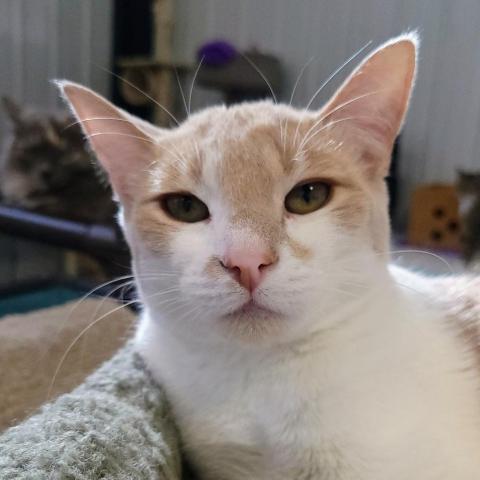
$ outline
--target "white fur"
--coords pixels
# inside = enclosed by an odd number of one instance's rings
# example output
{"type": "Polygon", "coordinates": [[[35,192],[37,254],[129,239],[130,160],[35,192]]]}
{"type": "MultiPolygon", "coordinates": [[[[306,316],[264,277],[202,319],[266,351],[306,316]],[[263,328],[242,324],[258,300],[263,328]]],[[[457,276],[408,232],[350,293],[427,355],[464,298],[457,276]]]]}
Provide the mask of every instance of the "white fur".
{"type": "Polygon", "coordinates": [[[294,326],[280,343],[254,345],[223,338],[213,330],[214,325],[202,322],[188,334],[147,304],[137,336],[138,347],[155,377],[165,385],[175,412],[187,450],[207,479],[328,479],[403,480],[413,478],[428,480],[454,479],[463,480],[478,478],[480,468],[480,407],[477,374],[470,354],[431,305],[424,304],[421,288],[429,289],[427,280],[396,268],[389,273],[377,256],[365,273],[362,293],[346,301],[342,293],[326,294],[338,308],[329,312],[328,303],[321,296],[298,318],[288,319],[301,325],[306,335],[300,337],[294,326]]]}
{"type": "MultiPolygon", "coordinates": [[[[134,250],[135,268],[145,308],[136,338],[138,349],[157,380],[165,386],[181,431],[186,453],[204,479],[301,480],[325,479],[344,480],[401,480],[417,478],[424,480],[477,479],[480,465],[480,391],[473,356],[427,299],[431,297],[427,280],[398,268],[388,270],[386,257],[373,251],[368,228],[350,232],[338,226],[334,214],[328,206],[312,214],[287,218],[284,227],[289,237],[315,253],[308,260],[296,258],[285,244],[280,246],[279,263],[269,272],[255,294],[255,301],[280,313],[280,318],[253,321],[240,328],[224,317],[244,303],[249,296],[229,275],[209,276],[205,268],[208,260],[221,254],[230,227],[231,213],[219,190],[215,155],[204,166],[205,179],[194,193],[209,205],[212,222],[185,225],[175,234],[168,255],[161,257],[151,253],[127,222],[124,229],[134,250]],[[141,276],[161,272],[166,277],[153,281],[141,276]]],[[[291,186],[279,184],[273,197],[282,199],[291,186]]],[[[247,227],[237,237],[250,235],[247,227]]],[[[374,203],[381,197],[371,195],[374,203]]]]}

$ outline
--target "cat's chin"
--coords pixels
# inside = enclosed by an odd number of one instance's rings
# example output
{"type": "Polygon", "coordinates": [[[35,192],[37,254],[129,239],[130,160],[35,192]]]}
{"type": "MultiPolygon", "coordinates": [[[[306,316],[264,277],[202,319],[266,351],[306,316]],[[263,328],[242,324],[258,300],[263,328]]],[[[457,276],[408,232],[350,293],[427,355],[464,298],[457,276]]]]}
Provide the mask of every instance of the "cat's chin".
{"type": "Polygon", "coordinates": [[[232,312],[225,314],[224,317],[226,319],[239,320],[243,319],[246,321],[260,321],[263,319],[269,319],[275,317],[279,318],[280,314],[266,307],[261,305],[253,300],[250,300],[232,312]]]}
{"type": "Polygon", "coordinates": [[[285,317],[282,313],[275,311],[252,300],[250,300],[235,310],[231,312],[224,314],[221,318],[222,327],[231,335],[232,333],[246,340],[250,340],[254,339],[259,340],[266,337],[270,337],[281,330],[281,326],[285,321],[285,317]]]}

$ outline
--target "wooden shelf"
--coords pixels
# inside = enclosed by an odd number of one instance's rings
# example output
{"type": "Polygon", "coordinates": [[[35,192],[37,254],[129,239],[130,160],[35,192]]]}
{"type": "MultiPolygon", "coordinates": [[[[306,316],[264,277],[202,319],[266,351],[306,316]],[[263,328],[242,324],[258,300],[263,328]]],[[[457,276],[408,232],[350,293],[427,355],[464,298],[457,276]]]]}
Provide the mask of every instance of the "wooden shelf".
{"type": "Polygon", "coordinates": [[[163,70],[168,70],[172,71],[177,70],[178,73],[186,73],[192,70],[191,66],[185,63],[179,62],[168,62],[156,60],[148,57],[139,57],[120,58],[117,62],[118,67],[125,69],[140,69],[163,70]]]}

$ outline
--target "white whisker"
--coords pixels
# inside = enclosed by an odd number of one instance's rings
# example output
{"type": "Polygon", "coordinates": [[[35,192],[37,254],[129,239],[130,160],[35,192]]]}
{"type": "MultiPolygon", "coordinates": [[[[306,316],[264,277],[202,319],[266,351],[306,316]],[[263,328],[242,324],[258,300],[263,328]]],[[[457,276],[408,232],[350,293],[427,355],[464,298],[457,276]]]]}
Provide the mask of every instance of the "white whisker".
{"type": "MultiPolygon", "coordinates": [[[[316,57],[312,56],[302,67],[295,81],[290,97],[288,105],[291,106],[299,83],[306,69],[316,57]]],[[[281,130],[280,131],[281,141],[283,150],[283,154],[285,154],[286,148],[287,126],[287,119],[280,125],[281,130]]]]}
{"type": "Polygon", "coordinates": [[[63,354],[55,371],[47,393],[46,400],[47,402],[50,399],[55,382],[62,367],[68,355],[76,344],[82,337],[82,336],[94,326],[109,315],[134,303],[139,301],[133,300],[117,307],[104,314],[97,319],[92,322],[83,329],[74,339],[70,344],[63,354]]]}
{"type": "MultiPolygon", "coordinates": [[[[50,399],[53,389],[55,382],[62,367],[67,357],[73,348],[82,337],[92,328],[101,321],[106,318],[110,315],[120,310],[136,303],[140,303],[140,300],[134,299],[116,307],[107,312],[87,325],[74,339],[70,344],[63,354],[55,371],[47,393],[46,402],[50,399]]],[[[149,299],[165,294],[170,293],[180,289],[170,289],[163,291],[157,292],[151,295],[149,295],[144,299],[149,299]]]]}
{"type": "Polygon", "coordinates": [[[377,91],[372,91],[358,96],[354,98],[344,102],[333,109],[331,110],[323,116],[322,116],[320,120],[322,121],[330,116],[334,113],[355,102],[362,99],[372,95],[374,95],[382,91],[383,90],[375,90],[377,91]]]}
{"type": "Polygon", "coordinates": [[[169,142],[169,146],[173,148],[175,151],[177,155],[177,158],[182,165],[184,169],[187,169],[188,167],[188,162],[185,157],[181,154],[173,142],[169,142]]]}
{"type": "Polygon", "coordinates": [[[305,141],[305,138],[299,146],[295,155],[294,159],[298,159],[305,154],[306,150],[299,150],[304,146],[313,138],[319,134],[322,131],[335,125],[343,122],[357,119],[358,117],[346,117],[339,119],[335,120],[324,125],[310,135],[305,141]]]}
{"type": "Polygon", "coordinates": [[[140,140],[153,145],[157,146],[159,145],[155,142],[146,138],[140,136],[128,134],[117,132],[99,132],[95,133],[86,135],[88,139],[103,135],[114,135],[126,137],[135,139],[140,140]]]}
{"type": "MultiPolygon", "coordinates": [[[[316,98],[329,83],[355,59],[367,48],[371,45],[372,41],[371,40],[368,42],[358,50],[343,63],[337,69],[333,71],[314,93],[304,109],[303,108],[304,112],[308,111],[310,107],[316,98]]],[[[299,120],[295,133],[293,143],[296,144],[296,139],[300,125],[301,120],[299,120]]]]}
{"type": "Polygon", "coordinates": [[[313,55],[303,66],[300,71],[300,72],[297,77],[292,90],[288,105],[291,106],[293,101],[294,96],[299,83],[305,71],[315,58],[313,55]]]}
{"type": "Polygon", "coordinates": [[[73,122],[64,127],[64,131],[76,125],[82,124],[91,121],[101,120],[102,121],[116,121],[121,122],[128,123],[133,125],[133,123],[129,120],[116,117],[89,117],[91,118],[87,118],[73,122]]]}
{"type": "Polygon", "coordinates": [[[188,117],[189,113],[189,110],[187,104],[186,99],[180,80],[177,69],[175,68],[174,70],[176,78],[176,79],[179,89],[183,103],[185,109],[185,113],[186,113],[188,117]]]}
{"type": "Polygon", "coordinates": [[[362,99],[380,92],[380,90],[376,90],[378,91],[369,92],[365,94],[361,95],[342,103],[324,115],[319,118],[309,129],[305,134],[302,140],[298,149],[300,150],[309,140],[308,136],[317,126],[334,113],[339,111],[349,105],[353,103],[362,99]]]}
{"type": "Polygon", "coordinates": [[[165,107],[156,100],[141,89],[129,81],[117,74],[103,67],[99,67],[120,80],[143,95],[166,113],[179,127],[180,123],[172,113],[165,107]]]}
{"type": "Polygon", "coordinates": [[[274,100],[274,103],[277,104],[278,102],[277,98],[270,82],[265,75],[254,62],[250,59],[244,54],[242,54],[243,58],[250,64],[261,77],[264,81],[269,89],[274,100]]]}
{"type": "Polygon", "coordinates": [[[391,251],[387,253],[392,255],[399,254],[422,254],[433,257],[445,265],[448,269],[450,274],[454,274],[454,272],[453,268],[448,261],[439,255],[432,252],[421,250],[410,249],[406,250],[401,250],[391,251]]]}
{"type": "Polygon", "coordinates": [[[191,104],[194,87],[197,76],[202,65],[205,57],[203,55],[194,73],[190,87],[188,105],[188,116],[192,115],[191,114],[191,104]]]}
{"type": "Polygon", "coordinates": [[[320,86],[315,92],[306,106],[304,110],[308,110],[314,101],[321,92],[330,82],[332,80],[367,48],[372,44],[371,40],[368,42],[358,50],[351,56],[332,73],[320,86]]]}

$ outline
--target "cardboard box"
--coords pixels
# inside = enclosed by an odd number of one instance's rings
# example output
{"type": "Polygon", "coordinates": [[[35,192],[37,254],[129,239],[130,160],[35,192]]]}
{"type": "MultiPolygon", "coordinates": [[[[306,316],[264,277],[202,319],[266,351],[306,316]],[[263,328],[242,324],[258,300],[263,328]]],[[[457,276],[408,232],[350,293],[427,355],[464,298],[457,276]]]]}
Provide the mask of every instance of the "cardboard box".
{"type": "Polygon", "coordinates": [[[460,239],[461,230],[458,203],[458,199],[455,186],[447,184],[433,184],[421,186],[413,192],[410,208],[408,231],[408,242],[413,245],[438,249],[448,249],[457,251],[461,250],[460,239]]]}

